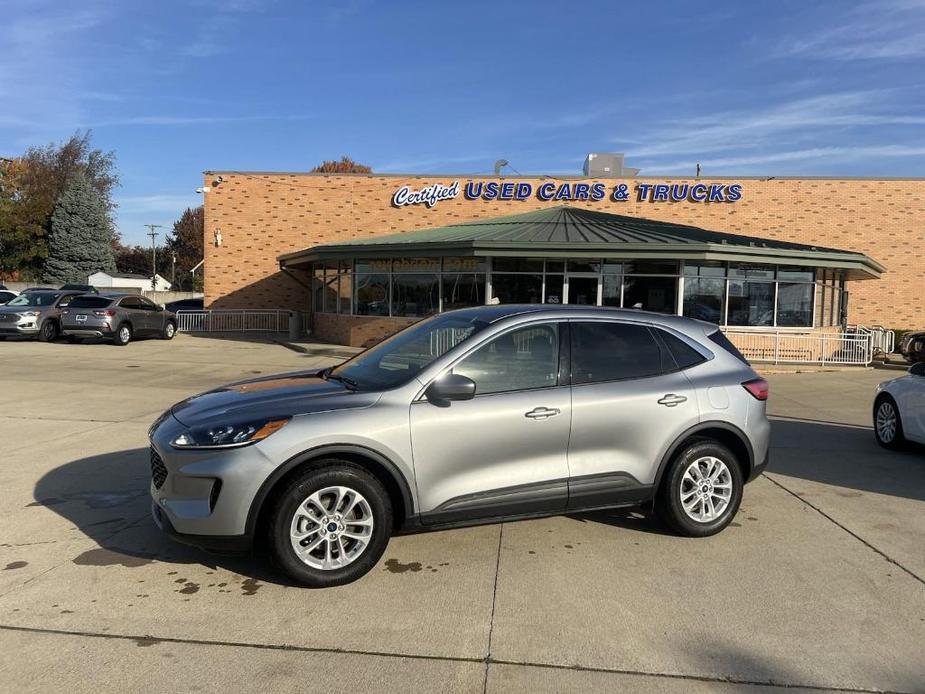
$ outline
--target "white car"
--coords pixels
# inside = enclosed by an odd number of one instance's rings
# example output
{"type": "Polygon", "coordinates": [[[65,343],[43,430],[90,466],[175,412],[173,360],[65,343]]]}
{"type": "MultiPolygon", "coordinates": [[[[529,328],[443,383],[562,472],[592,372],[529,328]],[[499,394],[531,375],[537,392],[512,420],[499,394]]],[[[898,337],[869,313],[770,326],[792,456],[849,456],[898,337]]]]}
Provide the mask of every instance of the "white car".
{"type": "Polygon", "coordinates": [[[4,289],[0,289],[0,305],[5,304],[14,298],[19,295],[19,292],[12,290],[4,289]]]}
{"type": "Polygon", "coordinates": [[[920,362],[910,367],[908,375],[883,383],[878,386],[873,409],[873,420],[876,439],[880,445],[890,449],[900,449],[907,441],[925,444],[925,362],[920,362]]]}

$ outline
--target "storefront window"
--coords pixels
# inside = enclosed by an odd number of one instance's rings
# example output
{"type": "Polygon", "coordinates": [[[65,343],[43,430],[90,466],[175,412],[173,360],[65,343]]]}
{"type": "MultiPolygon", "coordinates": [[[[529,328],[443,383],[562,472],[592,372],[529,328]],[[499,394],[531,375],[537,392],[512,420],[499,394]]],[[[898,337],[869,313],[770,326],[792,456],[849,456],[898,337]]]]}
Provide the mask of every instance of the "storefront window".
{"type": "Polygon", "coordinates": [[[568,272],[573,273],[600,273],[601,265],[600,261],[588,260],[570,260],[567,264],[568,272]]]}
{"type": "Polygon", "coordinates": [[[564,303],[564,276],[560,274],[551,274],[547,273],[545,280],[545,304],[560,304],[564,303]]]}
{"type": "Polygon", "coordinates": [[[624,272],[627,274],[661,274],[678,275],[678,262],[652,261],[633,261],[624,263],[624,272]]]}
{"type": "Polygon", "coordinates": [[[622,276],[618,275],[607,275],[605,274],[602,279],[603,284],[602,289],[602,305],[612,307],[621,307],[621,294],[622,276]]]}
{"type": "Polygon", "coordinates": [[[392,316],[403,316],[414,317],[431,315],[439,311],[439,278],[437,274],[394,274],[392,278],[392,316]]]}
{"type": "Polygon", "coordinates": [[[486,272],[487,268],[487,262],[485,258],[477,257],[445,257],[443,260],[443,272],[486,272]]]}
{"type": "Polygon", "coordinates": [[[624,293],[623,304],[625,308],[635,308],[659,313],[676,314],[677,310],[677,289],[678,279],[674,277],[638,277],[626,276],[624,280],[624,293]]]}
{"type": "Polygon", "coordinates": [[[727,273],[725,263],[716,261],[709,261],[705,262],[685,262],[683,274],[688,277],[692,276],[697,277],[725,277],[727,273]]]}
{"type": "Polygon", "coordinates": [[[393,273],[424,272],[440,272],[441,258],[415,258],[402,258],[393,260],[393,273]]]}
{"type": "Polygon", "coordinates": [[[777,303],[777,325],[784,327],[812,327],[813,290],[815,285],[809,284],[795,284],[780,282],[778,286],[777,303]]]}
{"type": "Polygon", "coordinates": [[[684,316],[719,324],[724,323],[725,285],[725,279],[698,277],[686,277],[684,284],[684,291],[683,312],[684,316]]]}
{"type": "Polygon", "coordinates": [[[778,279],[783,281],[794,282],[813,282],[815,278],[815,273],[812,268],[793,266],[780,266],[778,269],[778,279]]]}
{"type": "Polygon", "coordinates": [[[486,280],[484,274],[461,273],[446,273],[442,274],[442,310],[446,311],[485,304],[485,284],[486,280]]]}
{"type": "Polygon", "coordinates": [[[774,310],[774,282],[757,282],[737,280],[729,280],[729,287],[728,324],[735,326],[773,326],[774,310]]]}
{"type": "Polygon", "coordinates": [[[322,311],[328,313],[337,313],[339,276],[338,270],[336,266],[325,268],[324,273],[323,306],[322,311]]]}
{"type": "Polygon", "coordinates": [[[353,288],[353,278],[352,263],[348,261],[340,263],[339,298],[339,312],[343,314],[350,314],[352,310],[353,288]]]}
{"type": "Polygon", "coordinates": [[[506,274],[492,273],[492,291],[493,297],[498,298],[501,304],[525,303],[536,304],[541,302],[542,294],[543,274],[506,274]]]}
{"type": "Polygon", "coordinates": [[[774,266],[762,265],[753,265],[738,263],[731,263],[729,267],[729,276],[735,278],[754,280],[767,279],[772,281],[775,277],[775,270],[774,266]]]}
{"type": "Polygon", "coordinates": [[[542,258],[524,258],[502,257],[495,257],[493,260],[493,272],[500,272],[529,273],[542,273],[544,268],[544,262],[542,258]]]}
{"type": "Polygon", "coordinates": [[[384,273],[370,274],[361,274],[357,273],[355,278],[356,294],[356,300],[355,311],[357,315],[389,316],[389,275],[384,273]]]}

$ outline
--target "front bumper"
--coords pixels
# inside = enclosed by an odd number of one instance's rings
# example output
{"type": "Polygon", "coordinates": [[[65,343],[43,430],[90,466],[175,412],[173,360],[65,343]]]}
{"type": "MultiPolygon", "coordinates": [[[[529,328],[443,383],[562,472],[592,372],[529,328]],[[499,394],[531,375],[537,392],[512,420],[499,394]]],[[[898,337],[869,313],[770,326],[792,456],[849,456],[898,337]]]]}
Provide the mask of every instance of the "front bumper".
{"type": "Polygon", "coordinates": [[[154,426],[150,434],[152,461],[152,477],[150,488],[156,522],[167,533],[181,542],[207,548],[238,551],[250,545],[248,520],[251,508],[261,486],[277,466],[260,451],[259,444],[232,449],[176,450],[169,443],[186,429],[175,417],[167,413],[154,426]]]}
{"type": "Polygon", "coordinates": [[[0,335],[7,336],[14,336],[18,335],[25,336],[33,336],[39,334],[39,327],[35,320],[31,321],[25,321],[21,323],[15,324],[10,323],[0,324],[0,335]]]}
{"type": "Polygon", "coordinates": [[[251,552],[253,548],[253,536],[248,534],[227,536],[209,535],[197,535],[177,532],[169,518],[153,500],[151,507],[152,516],[155,523],[168,537],[180,543],[219,553],[225,553],[242,554],[251,552]]]}

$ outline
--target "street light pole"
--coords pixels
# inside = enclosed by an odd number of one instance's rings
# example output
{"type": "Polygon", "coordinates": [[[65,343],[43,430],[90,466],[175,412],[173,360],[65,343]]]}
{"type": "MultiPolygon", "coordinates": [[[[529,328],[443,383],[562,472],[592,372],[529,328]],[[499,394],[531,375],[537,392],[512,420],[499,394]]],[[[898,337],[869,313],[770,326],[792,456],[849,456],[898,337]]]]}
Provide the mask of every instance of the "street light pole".
{"type": "Polygon", "coordinates": [[[155,241],[158,234],[155,229],[164,227],[163,225],[155,224],[146,224],[150,231],[146,234],[151,237],[152,251],[152,276],[151,274],[152,291],[157,290],[156,281],[156,245],[155,241]]]}

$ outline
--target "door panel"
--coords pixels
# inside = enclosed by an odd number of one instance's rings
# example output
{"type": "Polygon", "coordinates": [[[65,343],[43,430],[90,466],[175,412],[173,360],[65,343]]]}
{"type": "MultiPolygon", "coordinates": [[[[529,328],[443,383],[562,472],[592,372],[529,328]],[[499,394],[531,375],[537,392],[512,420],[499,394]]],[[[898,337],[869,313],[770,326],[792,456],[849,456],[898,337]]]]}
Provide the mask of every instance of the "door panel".
{"type": "Polygon", "coordinates": [[[572,422],[568,458],[570,473],[570,508],[604,504],[610,499],[616,504],[653,483],[664,451],[684,431],[699,422],[699,410],[695,391],[682,371],[671,371],[674,366],[645,326],[609,322],[571,323],[572,343],[572,422]]]}
{"type": "Polygon", "coordinates": [[[925,443],[925,376],[908,376],[909,381],[906,385],[900,398],[899,404],[904,434],[909,439],[921,443],[925,443]]]}
{"type": "MultiPolygon", "coordinates": [[[[435,511],[472,518],[517,513],[565,510],[568,470],[566,458],[570,416],[570,395],[568,386],[554,388],[487,395],[441,407],[424,400],[411,405],[411,427],[415,474],[421,511],[427,513],[435,511]],[[525,416],[539,408],[558,410],[558,414],[543,419],[525,416]]],[[[436,516],[431,522],[442,520],[436,516]]]]}
{"type": "Polygon", "coordinates": [[[410,405],[412,447],[421,513],[432,514],[425,522],[564,510],[567,496],[567,451],[571,412],[571,395],[568,385],[559,385],[559,330],[556,324],[533,324],[502,333],[455,363],[449,371],[469,377],[476,383],[476,396],[470,400],[434,403],[423,399],[410,405]]]}

